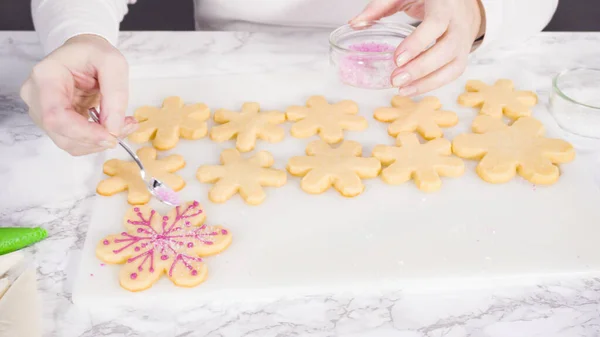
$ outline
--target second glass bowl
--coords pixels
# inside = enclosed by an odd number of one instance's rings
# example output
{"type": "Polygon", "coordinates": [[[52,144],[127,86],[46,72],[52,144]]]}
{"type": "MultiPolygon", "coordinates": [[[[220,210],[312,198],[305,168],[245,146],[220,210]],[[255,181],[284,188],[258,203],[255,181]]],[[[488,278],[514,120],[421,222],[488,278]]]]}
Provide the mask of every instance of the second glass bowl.
{"type": "Polygon", "coordinates": [[[392,88],[391,79],[391,74],[396,67],[394,57],[397,46],[409,35],[414,31],[414,27],[406,24],[390,22],[373,21],[355,25],[343,25],[330,34],[330,59],[339,79],[344,83],[356,87],[370,89],[385,89],[392,88]]]}
{"type": "Polygon", "coordinates": [[[550,109],[553,116],[561,128],[570,133],[580,136],[599,139],[600,137],[600,69],[586,68],[575,68],[566,70],[557,75],[553,81],[553,91],[550,100],[550,109]]]}

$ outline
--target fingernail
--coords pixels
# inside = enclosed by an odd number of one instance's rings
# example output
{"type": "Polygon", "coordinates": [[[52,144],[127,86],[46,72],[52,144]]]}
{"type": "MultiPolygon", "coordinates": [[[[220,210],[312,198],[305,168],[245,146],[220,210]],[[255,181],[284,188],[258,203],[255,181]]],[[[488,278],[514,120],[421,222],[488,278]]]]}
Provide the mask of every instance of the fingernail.
{"type": "Polygon", "coordinates": [[[107,140],[103,140],[99,142],[99,146],[103,147],[104,148],[114,148],[116,146],[116,142],[114,141],[107,140]]]}
{"type": "Polygon", "coordinates": [[[138,124],[136,123],[127,123],[123,128],[121,134],[123,136],[127,136],[137,130],[138,126],[138,124]]]}
{"type": "Polygon", "coordinates": [[[396,59],[396,63],[397,67],[400,67],[407,63],[409,60],[409,54],[408,56],[407,52],[401,52],[396,59]]]}
{"type": "Polygon", "coordinates": [[[354,28],[361,28],[367,25],[367,22],[363,21],[362,22],[359,18],[355,18],[349,22],[349,25],[354,28]]]}
{"type": "Polygon", "coordinates": [[[406,87],[402,88],[398,91],[398,95],[401,96],[409,96],[414,95],[417,91],[418,90],[414,87],[408,86],[410,87],[406,87]]]}
{"type": "Polygon", "coordinates": [[[402,72],[394,77],[392,81],[393,86],[396,87],[400,87],[408,83],[409,82],[411,77],[410,74],[406,73],[407,72],[402,72]]]}

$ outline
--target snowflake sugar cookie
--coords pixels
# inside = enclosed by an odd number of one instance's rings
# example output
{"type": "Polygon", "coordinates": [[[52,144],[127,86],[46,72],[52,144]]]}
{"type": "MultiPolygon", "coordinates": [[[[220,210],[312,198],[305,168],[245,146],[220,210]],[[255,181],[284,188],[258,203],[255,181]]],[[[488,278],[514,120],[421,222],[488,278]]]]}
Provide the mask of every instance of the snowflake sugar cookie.
{"type": "Polygon", "coordinates": [[[286,112],[287,119],[295,122],[290,131],[292,136],[299,138],[307,138],[317,134],[326,142],[330,144],[342,141],[344,136],[344,130],[357,131],[365,130],[368,126],[367,120],[363,117],[358,115],[358,106],[355,102],[348,100],[344,100],[330,105],[325,98],[321,96],[312,96],[307,101],[305,106],[293,106],[288,108],[286,112]]]}
{"type": "Polygon", "coordinates": [[[362,193],[365,187],[360,179],[373,178],[379,174],[381,167],[380,161],[375,158],[361,158],[362,146],[354,141],[344,141],[335,149],[322,140],[310,142],[306,149],[307,156],[299,156],[293,157],[289,160],[287,168],[290,173],[295,176],[302,176],[301,187],[306,192],[316,194],[322,193],[332,186],[344,196],[353,197],[362,193]]]}
{"type": "Polygon", "coordinates": [[[531,115],[531,108],[537,104],[537,96],[534,92],[528,91],[515,91],[513,81],[505,79],[499,79],[492,87],[479,80],[472,80],[468,81],[465,88],[467,92],[460,95],[458,99],[458,103],[464,106],[471,107],[481,107],[480,113],[486,115],[499,118],[505,115],[510,118],[515,119],[522,117],[531,115]]]}
{"type": "Polygon", "coordinates": [[[383,122],[391,122],[388,128],[388,133],[395,138],[398,134],[406,132],[418,132],[423,138],[428,139],[440,138],[444,135],[440,127],[452,127],[458,123],[458,118],[455,112],[440,110],[442,105],[437,97],[426,97],[417,103],[408,97],[394,96],[391,103],[392,107],[379,108],[374,111],[374,118],[383,122]]]}
{"type": "Polygon", "coordinates": [[[211,139],[218,142],[223,142],[235,137],[237,138],[236,147],[240,152],[247,152],[253,150],[256,144],[258,138],[273,143],[278,142],[284,139],[285,133],[284,129],[277,124],[285,123],[286,117],[284,113],[276,111],[272,111],[260,112],[260,104],[250,102],[243,104],[241,111],[238,113],[223,109],[217,110],[214,115],[215,122],[222,124],[211,129],[210,134],[211,139]]]}
{"type": "Polygon", "coordinates": [[[146,106],[137,109],[134,114],[135,119],[139,122],[139,126],[137,130],[129,136],[129,140],[136,143],[142,143],[151,140],[154,147],[160,150],[168,150],[174,148],[177,144],[180,137],[194,140],[206,136],[208,130],[206,121],[210,115],[210,110],[206,105],[201,103],[189,105],[185,105],[180,97],[173,96],[165,99],[161,108],[146,106]]]}
{"type": "Polygon", "coordinates": [[[453,152],[458,156],[463,158],[480,160],[476,170],[480,177],[484,180],[491,183],[504,183],[512,179],[517,173],[534,184],[554,184],[560,176],[559,169],[555,164],[570,162],[575,158],[575,149],[567,142],[560,139],[552,139],[544,137],[544,129],[542,123],[531,117],[523,117],[517,120],[510,126],[503,123],[501,119],[479,114],[475,120],[472,127],[477,134],[461,134],[452,141],[453,152]]]}
{"type": "Polygon", "coordinates": [[[164,273],[176,285],[184,287],[195,287],[206,279],[208,271],[206,266],[203,262],[202,257],[218,254],[229,246],[232,240],[231,234],[225,229],[219,226],[208,226],[204,224],[205,216],[201,206],[195,201],[178,206],[170,211],[166,216],[162,216],[148,206],[132,207],[125,216],[124,221],[125,232],[115,235],[110,235],[101,240],[97,246],[96,253],[97,257],[105,263],[114,264],[123,264],[119,276],[121,286],[130,291],[140,291],[150,288],[164,273]]]}
{"type": "MultiPolygon", "coordinates": [[[[110,178],[100,181],[96,189],[99,194],[105,196],[111,196],[117,193],[128,190],[128,202],[133,205],[145,204],[150,201],[151,196],[146,184],[142,179],[140,175],[140,169],[134,161],[125,161],[117,159],[112,159],[105,162],[103,166],[103,172],[111,177],[110,178]]],[[[185,161],[183,157],[179,155],[171,155],[157,160],[157,151],[153,148],[149,147],[145,147],[138,150],[137,154],[144,166],[147,174],[158,179],[175,191],[179,191],[185,187],[185,181],[179,176],[173,173],[185,166],[185,161]]]]}
{"type": "Polygon", "coordinates": [[[377,158],[385,165],[390,165],[382,170],[382,180],[390,184],[401,184],[413,178],[415,183],[420,190],[427,192],[432,192],[440,189],[442,182],[439,176],[456,177],[461,176],[465,170],[464,162],[460,159],[452,156],[451,142],[443,138],[438,138],[423,144],[420,143],[415,133],[403,133],[398,136],[398,145],[401,147],[378,145],[373,149],[373,156],[377,158]]]}
{"type": "Polygon", "coordinates": [[[197,179],[202,182],[216,184],[209,190],[209,199],[216,203],[223,203],[239,192],[245,202],[251,205],[257,205],[263,202],[266,197],[263,186],[278,187],[284,186],[287,180],[287,175],[285,171],[271,168],[274,162],[272,155],[265,151],[261,151],[248,158],[243,158],[237,149],[227,149],[222,152],[220,160],[223,165],[205,165],[200,167],[197,171],[197,179]]]}

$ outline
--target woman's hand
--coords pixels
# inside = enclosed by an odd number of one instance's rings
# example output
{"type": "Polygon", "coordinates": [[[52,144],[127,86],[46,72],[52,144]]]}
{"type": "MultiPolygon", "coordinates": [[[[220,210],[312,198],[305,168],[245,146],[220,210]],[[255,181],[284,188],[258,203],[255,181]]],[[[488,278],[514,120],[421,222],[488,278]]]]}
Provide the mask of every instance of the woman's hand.
{"type": "Polygon", "coordinates": [[[132,117],[124,118],[128,97],[128,65],[121,53],[103,38],[91,35],[81,35],[72,38],[36,65],[21,89],[21,96],[29,108],[29,113],[34,122],[44,129],[57,146],[75,156],[98,152],[115,146],[116,142],[111,135],[124,136],[134,131],[138,125],[132,117]],[[101,125],[89,121],[87,112],[90,107],[99,105],[100,103],[100,117],[101,125]]]}
{"type": "Polygon", "coordinates": [[[410,16],[422,21],[415,31],[398,46],[395,53],[395,58],[397,67],[391,75],[391,80],[393,85],[400,88],[399,95],[406,96],[412,96],[428,92],[438,88],[452,81],[461,75],[466,67],[468,56],[475,40],[484,34],[485,28],[483,9],[479,0],[372,0],[365,10],[350,22],[352,24],[379,19],[403,11],[410,16]]]}

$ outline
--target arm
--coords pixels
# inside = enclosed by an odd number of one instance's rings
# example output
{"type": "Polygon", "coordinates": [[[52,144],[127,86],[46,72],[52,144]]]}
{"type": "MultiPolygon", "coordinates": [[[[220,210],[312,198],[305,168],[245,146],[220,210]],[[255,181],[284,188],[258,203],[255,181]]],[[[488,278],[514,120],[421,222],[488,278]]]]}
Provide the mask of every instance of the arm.
{"type": "Polygon", "coordinates": [[[71,37],[83,34],[89,34],[101,36],[114,45],[117,43],[118,37],[119,24],[128,10],[127,5],[131,1],[125,0],[31,0],[31,8],[34,25],[46,54],[50,53],[60,46],[71,37]]]}
{"type": "Polygon", "coordinates": [[[557,8],[559,0],[481,0],[485,13],[485,35],[481,44],[477,46],[476,52],[484,51],[505,45],[519,43],[524,41],[542,30],[547,26],[554,14],[557,8]]]}

